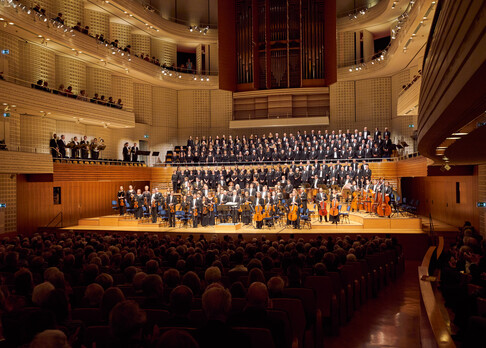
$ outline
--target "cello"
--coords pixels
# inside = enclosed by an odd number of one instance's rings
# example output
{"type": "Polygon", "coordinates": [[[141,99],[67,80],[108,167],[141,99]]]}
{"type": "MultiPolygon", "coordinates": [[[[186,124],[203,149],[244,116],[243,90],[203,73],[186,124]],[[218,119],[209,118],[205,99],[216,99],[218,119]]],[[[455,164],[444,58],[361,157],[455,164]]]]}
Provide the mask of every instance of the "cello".
{"type": "Polygon", "coordinates": [[[289,210],[288,216],[288,220],[293,222],[297,220],[298,216],[298,210],[299,208],[297,204],[292,204],[291,208],[289,210]]]}
{"type": "Polygon", "coordinates": [[[337,205],[337,200],[338,199],[334,198],[331,204],[331,208],[329,212],[330,216],[331,216],[335,217],[339,215],[338,204],[337,205]]]}
{"type": "Polygon", "coordinates": [[[319,211],[318,209],[319,216],[326,216],[328,214],[327,209],[327,204],[323,199],[320,203],[319,201],[319,211]]]}
{"type": "MultiPolygon", "coordinates": [[[[388,218],[391,214],[391,207],[389,204],[390,199],[389,195],[384,192],[380,192],[380,201],[382,201],[378,203],[377,210],[377,214],[381,217],[387,216],[388,218]]],[[[383,191],[385,191],[385,187],[383,185],[383,191]]]]}
{"type": "Polygon", "coordinates": [[[255,208],[255,212],[253,216],[253,220],[256,222],[261,222],[263,219],[263,206],[259,205],[256,205],[255,208]]]}
{"type": "Polygon", "coordinates": [[[356,191],[355,190],[352,194],[353,198],[351,202],[351,208],[353,212],[357,212],[359,211],[358,200],[358,192],[356,191]]]}

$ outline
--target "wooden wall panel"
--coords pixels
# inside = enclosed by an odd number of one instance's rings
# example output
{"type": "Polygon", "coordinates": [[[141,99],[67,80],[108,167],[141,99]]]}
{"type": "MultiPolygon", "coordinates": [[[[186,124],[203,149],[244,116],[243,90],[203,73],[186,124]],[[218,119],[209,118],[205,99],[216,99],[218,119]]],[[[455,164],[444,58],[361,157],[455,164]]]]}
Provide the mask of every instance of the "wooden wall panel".
{"type": "Polygon", "coordinates": [[[62,211],[63,215],[63,226],[75,225],[79,219],[112,214],[111,201],[116,199],[116,194],[120,185],[123,185],[126,190],[131,183],[136,188],[142,188],[150,183],[147,181],[130,181],[130,180],[106,182],[81,182],[77,181],[41,182],[29,182],[25,175],[17,175],[17,227],[19,232],[24,233],[33,233],[39,227],[46,226],[52,218],[62,211]],[[61,187],[61,205],[54,205],[53,200],[53,187],[61,187]]]}
{"type": "Polygon", "coordinates": [[[23,152],[7,151],[0,151],[0,173],[11,174],[28,174],[53,173],[53,164],[51,154],[40,154],[23,152]]]}
{"type": "Polygon", "coordinates": [[[454,226],[462,226],[465,221],[469,221],[477,228],[479,228],[479,208],[475,207],[478,197],[477,187],[478,175],[473,175],[469,176],[437,176],[402,179],[402,196],[407,198],[409,203],[411,198],[420,200],[419,209],[419,214],[427,216],[431,213],[432,218],[442,221],[454,226]],[[459,182],[460,188],[460,203],[456,203],[456,182],[459,182]]]}
{"type": "Polygon", "coordinates": [[[148,167],[122,166],[72,164],[60,163],[54,163],[54,182],[59,181],[79,181],[83,182],[88,181],[151,181],[151,176],[152,168],[148,167]]]}

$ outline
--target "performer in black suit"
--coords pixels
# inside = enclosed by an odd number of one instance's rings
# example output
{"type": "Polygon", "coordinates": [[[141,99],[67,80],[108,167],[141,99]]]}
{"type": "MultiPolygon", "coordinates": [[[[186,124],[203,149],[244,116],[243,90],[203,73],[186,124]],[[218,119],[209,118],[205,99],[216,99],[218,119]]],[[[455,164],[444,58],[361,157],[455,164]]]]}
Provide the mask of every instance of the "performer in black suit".
{"type": "Polygon", "coordinates": [[[134,143],[134,144],[131,148],[131,161],[134,162],[138,162],[138,153],[139,149],[136,143],[134,143]]]}
{"type": "Polygon", "coordinates": [[[137,193],[134,198],[134,202],[135,216],[136,219],[141,219],[143,216],[143,208],[142,208],[144,204],[144,197],[142,194],[141,189],[139,189],[138,188],[137,193]]]}
{"type": "MultiPolygon", "coordinates": [[[[292,207],[292,206],[297,205],[297,207],[300,207],[301,203],[301,201],[298,195],[297,190],[293,190],[293,191],[290,198],[289,199],[289,209],[293,208],[292,207]]],[[[294,229],[298,228],[300,224],[300,214],[299,209],[297,213],[297,219],[294,221],[287,220],[287,225],[292,225],[294,229]]]]}
{"type": "Polygon", "coordinates": [[[202,215],[202,202],[200,194],[199,193],[195,196],[191,197],[189,197],[190,207],[190,211],[193,216],[193,228],[197,228],[199,222],[200,222],[202,215]]]}
{"type": "Polygon", "coordinates": [[[128,162],[130,162],[130,152],[129,143],[127,142],[125,142],[123,149],[123,161],[128,162]]]}
{"type": "Polygon", "coordinates": [[[60,157],[65,158],[66,156],[66,148],[65,137],[66,136],[62,135],[61,136],[57,141],[57,145],[60,153],[60,157]]]}
{"type": "Polygon", "coordinates": [[[152,223],[156,223],[157,222],[158,210],[159,202],[157,193],[158,193],[156,189],[154,188],[152,191],[150,202],[151,209],[152,223]]]}
{"type": "MultiPolygon", "coordinates": [[[[257,195],[254,201],[253,207],[254,205],[254,211],[257,206],[262,206],[264,209],[265,205],[265,201],[262,197],[261,199],[261,193],[257,191],[257,195]]],[[[261,221],[257,221],[256,223],[256,227],[257,229],[261,229],[263,226],[263,220],[261,221]]]]}
{"type": "Polygon", "coordinates": [[[60,153],[59,151],[57,135],[53,133],[53,137],[50,141],[49,145],[51,150],[51,154],[53,158],[55,158],[60,157],[60,153]]]}
{"type": "Polygon", "coordinates": [[[87,136],[84,136],[83,139],[80,144],[84,146],[81,149],[81,158],[84,159],[88,159],[89,149],[89,141],[87,140],[87,136]]]}
{"type": "Polygon", "coordinates": [[[170,191],[169,194],[166,199],[167,206],[169,219],[169,227],[175,227],[175,207],[178,202],[177,203],[177,198],[174,196],[173,191],[170,191]],[[170,211],[173,210],[173,212],[170,211]]]}

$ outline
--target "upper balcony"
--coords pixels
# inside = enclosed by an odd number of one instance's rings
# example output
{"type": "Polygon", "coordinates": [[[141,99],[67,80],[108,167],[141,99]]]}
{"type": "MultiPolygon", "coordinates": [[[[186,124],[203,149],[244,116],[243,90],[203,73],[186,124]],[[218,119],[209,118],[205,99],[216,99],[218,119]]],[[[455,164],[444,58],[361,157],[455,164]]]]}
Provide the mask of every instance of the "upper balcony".
{"type": "Polygon", "coordinates": [[[416,0],[409,10],[396,19],[396,24],[392,28],[391,36],[392,40],[386,49],[377,53],[371,57],[367,57],[361,62],[349,62],[349,65],[338,69],[338,80],[341,81],[366,79],[393,75],[411,65],[420,56],[419,53],[424,50],[428,37],[431,26],[431,22],[437,6],[435,0],[416,0]]]}
{"type": "Polygon", "coordinates": [[[53,23],[49,14],[42,16],[22,5],[8,5],[8,1],[2,0],[0,4],[0,22],[3,26],[2,30],[35,44],[43,44],[57,52],[70,56],[75,56],[79,59],[89,64],[110,70],[115,73],[122,74],[155,85],[177,89],[217,89],[219,85],[219,80],[217,76],[208,74],[203,76],[191,73],[183,72],[174,73],[165,71],[159,66],[102,43],[94,37],[75,31],[71,28],[53,23]]]}
{"type": "Polygon", "coordinates": [[[108,127],[113,128],[131,128],[135,127],[135,115],[132,111],[101,105],[48,92],[34,88],[27,82],[5,76],[5,80],[0,80],[0,101],[4,110],[7,106],[9,112],[14,112],[52,118],[57,120],[74,121],[78,123],[108,127]]]}
{"type": "Polygon", "coordinates": [[[145,31],[149,30],[150,34],[156,36],[167,39],[167,38],[184,43],[192,42],[204,44],[217,43],[218,39],[218,29],[210,27],[206,32],[202,31],[190,31],[188,26],[198,25],[201,23],[191,23],[183,24],[163,18],[154,8],[147,4],[142,0],[88,0],[88,3],[105,10],[119,17],[123,18],[128,22],[141,30],[145,31]]]}

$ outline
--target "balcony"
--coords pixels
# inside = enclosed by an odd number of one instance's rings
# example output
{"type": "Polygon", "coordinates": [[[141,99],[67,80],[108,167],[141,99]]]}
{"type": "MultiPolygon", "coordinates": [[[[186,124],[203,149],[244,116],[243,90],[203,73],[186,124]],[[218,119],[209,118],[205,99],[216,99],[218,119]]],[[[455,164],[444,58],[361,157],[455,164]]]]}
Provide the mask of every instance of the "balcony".
{"type": "Polygon", "coordinates": [[[164,19],[154,8],[150,9],[142,4],[145,1],[123,0],[99,1],[88,0],[88,2],[95,4],[97,7],[102,8],[124,19],[140,29],[146,31],[149,27],[152,35],[172,39],[178,41],[201,43],[202,44],[217,43],[218,39],[218,30],[211,27],[208,32],[204,35],[202,33],[189,31],[189,25],[198,25],[201,23],[194,23],[180,24],[170,20],[164,19]]]}
{"type": "Polygon", "coordinates": [[[11,151],[0,151],[0,173],[5,174],[53,174],[53,162],[50,154],[34,153],[11,151]]]}
{"type": "Polygon", "coordinates": [[[103,126],[113,128],[131,128],[135,127],[135,114],[130,111],[109,107],[50,93],[32,88],[25,82],[6,77],[6,81],[0,81],[0,103],[9,106],[11,112],[15,112],[51,118],[58,120],[73,121],[89,125],[103,126]],[[8,80],[16,82],[17,83],[8,82],[8,80]]]}
{"type": "Polygon", "coordinates": [[[421,80],[420,79],[420,75],[417,75],[418,79],[409,84],[406,89],[403,89],[400,93],[398,97],[397,108],[397,115],[400,116],[418,115],[418,110],[419,100],[421,80]]]}
{"type": "Polygon", "coordinates": [[[393,39],[385,50],[376,54],[372,57],[365,57],[364,62],[349,62],[348,66],[338,69],[338,81],[344,81],[366,79],[392,75],[404,69],[412,64],[426,44],[431,26],[431,22],[437,6],[435,0],[417,0],[409,10],[401,15],[402,21],[392,30],[399,31],[395,34],[392,34],[393,39]]]}
{"type": "Polygon", "coordinates": [[[156,85],[176,89],[217,89],[219,85],[219,80],[217,76],[200,76],[182,72],[177,74],[164,73],[163,69],[159,66],[101,43],[93,37],[74,31],[67,27],[59,27],[50,23],[51,15],[47,13],[47,17],[40,17],[32,11],[23,10],[19,7],[6,6],[4,1],[0,1],[0,13],[2,30],[32,43],[46,45],[60,54],[74,56],[88,64],[95,65],[126,76],[134,78],[156,85]]]}

